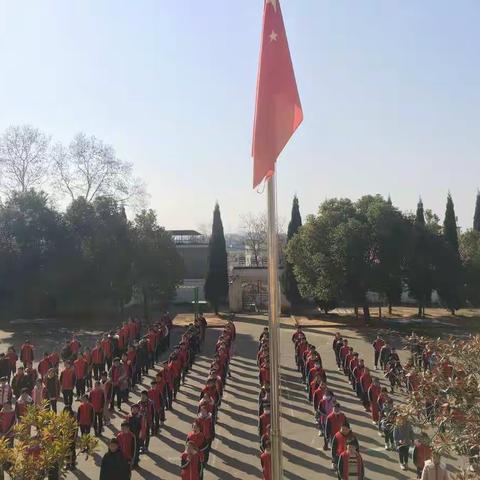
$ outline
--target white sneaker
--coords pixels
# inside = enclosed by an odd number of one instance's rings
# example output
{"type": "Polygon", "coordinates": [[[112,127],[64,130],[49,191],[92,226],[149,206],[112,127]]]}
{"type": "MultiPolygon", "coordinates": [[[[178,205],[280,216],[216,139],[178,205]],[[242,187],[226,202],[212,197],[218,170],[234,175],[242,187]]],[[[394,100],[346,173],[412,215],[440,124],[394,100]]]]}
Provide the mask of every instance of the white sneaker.
{"type": "Polygon", "coordinates": [[[401,470],[405,470],[406,469],[404,464],[400,464],[400,466],[401,470]]]}

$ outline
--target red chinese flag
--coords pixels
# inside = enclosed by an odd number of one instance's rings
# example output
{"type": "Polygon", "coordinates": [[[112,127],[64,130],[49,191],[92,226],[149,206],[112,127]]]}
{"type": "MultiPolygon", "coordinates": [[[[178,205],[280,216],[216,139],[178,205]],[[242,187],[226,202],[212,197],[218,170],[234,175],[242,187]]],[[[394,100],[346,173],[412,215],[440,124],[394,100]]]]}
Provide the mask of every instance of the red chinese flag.
{"type": "Polygon", "coordinates": [[[254,160],[254,169],[253,184],[254,188],[273,175],[277,158],[303,119],[303,114],[297,88],[284,25],[279,0],[265,0],[264,10],[262,40],[257,85],[256,109],[255,114],[252,153],[254,160]]]}

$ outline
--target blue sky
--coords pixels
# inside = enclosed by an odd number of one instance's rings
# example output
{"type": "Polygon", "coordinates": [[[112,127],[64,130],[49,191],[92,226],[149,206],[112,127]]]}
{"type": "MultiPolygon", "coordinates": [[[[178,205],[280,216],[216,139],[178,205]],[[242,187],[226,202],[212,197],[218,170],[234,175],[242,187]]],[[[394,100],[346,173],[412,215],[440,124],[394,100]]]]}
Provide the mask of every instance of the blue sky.
{"type": "MultiPolygon", "coordinates": [[[[226,231],[237,230],[240,214],[263,210],[267,199],[251,189],[252,180],[250,151],[262,8],[262,0],[22,0],[0,0],[0,131],[12,124],[31,123],[65,143],[79,130],[94,135],[115,146],[119,156],[134,163],[137,174],[144,178],[161,223],[170,228],[194,228],[210,222],[214,201],[219,200],[226,231]]],[[[480,113],[480,3],[476,0],[359,0],[282,0],[282,7],[305,118],[304,122],[280,158],[278,166],[279,215],[288,220],[292,195],[298,193],[302,214],[313,213],[324,198],[347,196],[355,199],[366,193],[390,194],[393,202],[403,210],[413,210],[420,194],[426,206],[443,217],[447,192],[451,191],[461,226],[471,226],[476,192],[479,185],[480,113]]]]}

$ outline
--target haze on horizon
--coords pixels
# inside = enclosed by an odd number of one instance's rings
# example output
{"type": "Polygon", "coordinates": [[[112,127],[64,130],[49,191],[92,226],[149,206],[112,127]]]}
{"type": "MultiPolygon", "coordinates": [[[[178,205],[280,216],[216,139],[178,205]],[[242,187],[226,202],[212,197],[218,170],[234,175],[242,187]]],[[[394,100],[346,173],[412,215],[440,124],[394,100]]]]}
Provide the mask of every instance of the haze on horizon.
{"type": "MultiPolygon", "coordinates": [[[[95,135],[115,147],[120,158],[133,162],[136,174],[146,180],[151,207],[157,210],[160,223],[169,228],[195,228],[210,223],[215,200],[219,201],[226,232],[237,231],[241,213],[265,210],[266,197],[252,190],[251,138],[262,9],[261,0],[224,1],[170,0],[115,1],[71,0],[24,1],[0,0],[0,132],[12,124],[31,124],[66,143],[79,131],[95,135]]],[[[443,220],[447,191],[452,193],[460,226],[471,228],[479,175],[480,68],[478,59],[480,4],[473,0],[450,1],[442,0],[379,2],[368,0],[355,4],[342,0],[281,0],[305,119],[278,162],[279,216],[288,220],[293,193],[298,193],[302,216],[315,212],[322,201],[329,197],[357,198],[365,194],[390,194],[394,204],[404,211],[414,210],[419,196],[443,220]]]]}

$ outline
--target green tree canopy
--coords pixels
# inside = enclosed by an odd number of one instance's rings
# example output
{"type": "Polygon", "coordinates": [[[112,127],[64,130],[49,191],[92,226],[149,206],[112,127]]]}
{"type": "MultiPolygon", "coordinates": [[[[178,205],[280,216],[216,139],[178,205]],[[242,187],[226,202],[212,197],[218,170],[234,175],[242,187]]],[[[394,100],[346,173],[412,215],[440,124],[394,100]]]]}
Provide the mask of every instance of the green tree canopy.
{"type": "Polygon", "coordinates": [[[150,209],[136,215],[133,228],[133,277],[135,288],[142,295],[144,310],[144,314],[146,318],[150,317],[152,303],[158,303],[164,305],[174,297],[176,288],[180,285],[183,273],[183,262],[170,235],[164,229],[158,225],[155,212],[150,209]]]}

